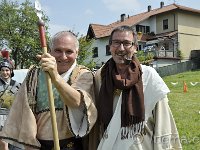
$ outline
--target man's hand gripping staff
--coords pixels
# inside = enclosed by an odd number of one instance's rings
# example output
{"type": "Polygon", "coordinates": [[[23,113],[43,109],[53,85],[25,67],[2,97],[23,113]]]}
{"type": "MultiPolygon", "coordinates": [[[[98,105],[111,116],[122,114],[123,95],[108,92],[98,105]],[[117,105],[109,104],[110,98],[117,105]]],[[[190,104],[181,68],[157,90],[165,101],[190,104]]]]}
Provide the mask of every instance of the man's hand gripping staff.
{"type": "MultiPolygon", "coordinates": [[[[50,107],[51,119],[53,132],[54,142],[54,150],[60,150],[59,143],[58,133],[56,119],[55,111],[54,100],[53,96],[52,85],[50,76],[46,71],[46,77],[48,93],[49,103],[50,107]]],[[[39,19],[38,23],[40,38],[41,45],[43,49],[43,53],[46,54],[47,52],[47,47],[45,33],[45,27],[44,27],[45,25],[43,20],[42,19],[42,15],[41,6],[39,2],[39,0],[36,0],[35,3],[35,5],[36,13],[39,19]]]]}

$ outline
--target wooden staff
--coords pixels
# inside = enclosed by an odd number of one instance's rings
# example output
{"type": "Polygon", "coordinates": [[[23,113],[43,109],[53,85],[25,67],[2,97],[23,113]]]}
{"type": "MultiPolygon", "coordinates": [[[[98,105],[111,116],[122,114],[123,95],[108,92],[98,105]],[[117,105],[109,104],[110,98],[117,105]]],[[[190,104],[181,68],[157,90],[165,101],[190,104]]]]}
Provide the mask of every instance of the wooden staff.
{"type": "MultiPolygon", "coordinates": [[[[50,109],[51,119],[53,132],[54,142],[54,150],[60,150],[59,143],[58,133],[57,126],[55,110],[54,101],[53,95],[52,86],[50,75],[46,72],[45,74],[46,76],[46,80],[47,84],[48,94],[50,109]]],[[[41,45],[43,49],[43,52],[44,54],[47,53],[47,47],[45,33],[44,22],[40,19],[38,23],[40,38],[41,45]]]]}

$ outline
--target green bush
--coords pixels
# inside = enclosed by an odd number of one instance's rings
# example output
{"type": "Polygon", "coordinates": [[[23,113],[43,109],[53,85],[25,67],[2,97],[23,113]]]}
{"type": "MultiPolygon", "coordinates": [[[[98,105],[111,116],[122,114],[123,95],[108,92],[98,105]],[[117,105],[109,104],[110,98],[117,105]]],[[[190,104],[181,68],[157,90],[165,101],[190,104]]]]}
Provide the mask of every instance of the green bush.
{"type": "Polygon", "coordinates": [[[146,52],[145,52],[142,50],[138,51],[137,50],[137,55],[136,55],[139,60],[141,64],[150,65],[150,63],[152,63],[154,56],[154,54],[153,53],[148,51],[146,52]]]}

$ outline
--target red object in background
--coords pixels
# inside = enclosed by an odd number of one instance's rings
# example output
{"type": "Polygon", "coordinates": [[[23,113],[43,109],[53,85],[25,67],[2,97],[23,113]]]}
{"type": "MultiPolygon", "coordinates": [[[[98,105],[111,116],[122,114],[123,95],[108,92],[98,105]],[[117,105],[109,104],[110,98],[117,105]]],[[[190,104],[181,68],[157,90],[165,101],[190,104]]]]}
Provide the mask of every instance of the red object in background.
{"type": "Polygon", "coordinates": [[[187,92],[188,90],[186,82],[184,80],[183,85],[183,92],[187,92]]]}
{"type": "Polygon", "coordinates": [[[8,51],[4,49],[4,50],[1,51],[2,57],[8,59],[9,59],[9,51],[8,51]]]}

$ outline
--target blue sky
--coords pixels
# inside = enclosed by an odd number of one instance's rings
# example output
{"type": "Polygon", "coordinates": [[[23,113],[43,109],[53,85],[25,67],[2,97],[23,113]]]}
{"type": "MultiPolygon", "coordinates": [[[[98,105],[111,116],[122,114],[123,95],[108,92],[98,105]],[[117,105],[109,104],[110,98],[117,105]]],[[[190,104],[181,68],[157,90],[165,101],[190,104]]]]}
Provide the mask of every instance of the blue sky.
{"type": "MultiPolygon", "coordinates": [[[[148,10],[147,9],[148,5],[151,5],[152,9],[160,7],[161,0],[40,0],[41,5],[43,10],[50,20],[49,23],[50,30],[49,31],[51,35],[52,35],[59,31],[64,30],[72,30],[76,33],[78,32],[81,34],[86,35],[88,27],[90,23],[98,24],[107,25],[120,19],[120,15],[124,13],[125,14],[131,16],[148,10]]],[[[162,0],[164,3],[164,5],[168,5],[174,3],[185,6],[197,9],[200,9],[200,0],[162,0]]],[[[19,0],[20,3],[25,0],[19,0]]],[[[34,0],[30,0],[30,1],[34,3],[34,0]]]]}

